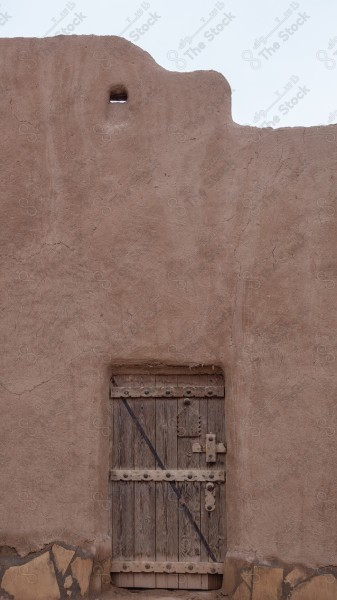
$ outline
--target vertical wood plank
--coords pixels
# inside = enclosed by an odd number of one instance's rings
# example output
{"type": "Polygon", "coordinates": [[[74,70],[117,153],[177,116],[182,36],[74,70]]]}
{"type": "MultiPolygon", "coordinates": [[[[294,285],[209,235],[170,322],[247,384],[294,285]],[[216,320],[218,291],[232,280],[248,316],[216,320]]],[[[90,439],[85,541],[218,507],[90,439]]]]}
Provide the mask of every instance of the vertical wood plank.
{"type": "MultiPolygon", "coordinates": [[[[156,482],[156,561],[178,561],[178,500],[168,482],[156,482]]],[[[156,449],[165,466],[169,469],[177,469],[177,436],[176,432],[177,398],[156,399],[156,449]]],[[[170,589],[178,588],[178,574],[156,574],[156,587],[170,589]]],[[[156,375],[156,386],[176,386],[176,375],[156,375]]]]}
{"type": "MultiPolygon", "coordinates": [[[[214,511],[209,514],[209,525],[208,536],[209,542],[218,561],[221,562],[225,557],[227,540],[226,537],[226,504],[225,483],[221,484],[217,483],[215,496],[216,502],[216,507],[214,511]]],[[[208,426],[209,432],[215,433],[217,442],[225,442],[225,407],[223,398],[208,398],[208,426]]],[[[216,463],[210,465],[211,469],[225,469],[226,463],[226,454],[218,454],[216,463]]]]}
{"type": "MultiPolygon", "coordinates": [[[[200,558],[201,548],[200,539],[187,516],[183,510],[179,508],[179,560],[191,562],[200,562],[200,558]]],[[[199,454],[192,453],[192,445],[193,441],[198,441],[202,438],[178,437],[178,469],[195,468],[199,468],[199,454]]],[[[196,523],[200,528],[200,482],[183,482],[180,486],[183,491],[183,495],[196,523]]],[[[201,575],[194,574],[179,575],[179,589],[201,589],[202,582],[201,575]]],[[[187,386],[199,385],[201,375],[178,375],[178,385],[187,386]]],[[[199,414],[199,398],[190,398],[190,407],[195,413],[199,414]]],[[[184,397],[178,400],[178,413],[185,408],[184,397]]]]}
{"type": "MultiPolygon", "coordinates": [[[[151,482],[142,481],[135,483],[134,518],[135,542],[134,551],[134,556],[135,560],[154,560],[156,547],[155,538],[155,490],[156,482],[151,482]]],[[[139,398],[129,402],[137,418],[154,447],[155,445],[155,414],[156,408],[154,399],[139,398]]],[[[149,448],[139,431],[135,431],[134,456],[134,468],[148,468],[154,469],[156,466],[156,461],[149,448]]],[[[134,587],[140,587],[151,588],[155,587],[156,574],[152,573],[140,573],[134,575],[134,587]]],[[[154,375],[153,378],[151,385],[154,385],[154,375]]],[[[145,382],[150,385],[149,379],[145,382]]],[[[138,385],[143,382],[137,382],[138,385]]]]}
{"type": "MultiPolygon", "coordinates": [[[[201,530],[207,541],[209,541],[209,514],[205,509],[205,491],[206,483],[202,482],[200,485],[200,516],[201,530]]],[[[199,405],[200,403],[201,429],[201,443],[204,444],[208,430],[208,421],[207,398],[200,398],[199,405]]],[[[208,575],[201,575],[201,589],[206,590],[210,589],[209,586],[209,579],[208,575]]],[[[199,455],[199,469],[207,469],[208,465],[206,462],[206,458],[204,452],[199,455]]],[[[203,562],[207,562],[210,560],[207,552],[203,544],[201,544],[201,551],[200,560],[203,562]]],[[[202,384],[207,385],[207,380],[202,384]]]]}
{"type": "MultiPolygon", "coordinates": [[[[112,558],[119,560],[132,560],[134,553],[134,482],[112,482],[112,558]]],[[[122,404],[121,400],[114,400],[112,407],[113,420],[112,429],[112,468],[130,468],[130,464],[133,464],[134,458],[134,431],[132,422],[126,413],[126,409],[122,404]]],[[[132,573],[130,574],[117,574],[113,576],[113,583],[121,587],[132,587],[134,583],[134,578],[132,573]]]]}

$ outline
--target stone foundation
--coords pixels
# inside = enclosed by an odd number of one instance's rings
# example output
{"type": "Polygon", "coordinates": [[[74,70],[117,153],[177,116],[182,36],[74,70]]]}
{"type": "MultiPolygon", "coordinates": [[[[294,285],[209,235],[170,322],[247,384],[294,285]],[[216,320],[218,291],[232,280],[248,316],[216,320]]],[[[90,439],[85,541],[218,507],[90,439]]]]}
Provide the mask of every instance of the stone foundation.
{"type": "Polygon", "coordinates": [[[337,567],[330,566],[317,569],[312,569],[297,565],[280,565],[266,566],[255,564],[250,564],[241,560],[228,558],[225,562],[223,593],[230,600],[337,600],[337,567]]]}
{"type": "MultiPolygon", "coordinates": [[[[0,600],[8,599],[21,600],[61,600],[70,598],[74,600],[86,597],[95,597],[110,588],[110,557],[102,560],[89,556],[87,552],[77,548],[59,543],[53,543],[40,551],[22,558],[13,550],[7,547],[2,548],[0,554],[0,600]]],[[[337,567],[332,566],[314,569],[298,565],[262,565],[228,557],[225,562],[222,594],[230,600],[337,600],[337,567]]]]}
{"type": "Polygon", "coordinates": [[[69,598],[81,598],[104,591],[110,584],[110,559],[98,561],[83,550],[59,543],[49,545],[41,551],[34,553],[22,558],[11,548],[5,547],[0,552],[0,599],[9,598],[16,600],[59,600],[69,598]]]}

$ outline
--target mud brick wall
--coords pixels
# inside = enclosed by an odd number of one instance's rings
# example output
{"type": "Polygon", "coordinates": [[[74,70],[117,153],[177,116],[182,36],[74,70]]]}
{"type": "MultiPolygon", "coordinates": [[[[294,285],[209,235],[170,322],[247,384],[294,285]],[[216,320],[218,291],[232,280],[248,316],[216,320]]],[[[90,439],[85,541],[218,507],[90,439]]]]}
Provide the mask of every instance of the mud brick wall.
{"type": "Polygon", "coordinates": [[[2,593],[19,597],[9,572],[35,560],[26,573],[33,575],[40,564],[54,594],[88,594],[91,585],[99,589],[110,550],[108,386],[113,364],[148,364],[219,365],[226,376],[228,561],[234,561],[232,587],[226,591],[235,598],[329,598],[307,590],[324,581],[336,598],[335,574],[337,538],[336,429],[336,126],[271,130],[240,126],[232,122],[230,85],[216,72],[173,73],[163,70],[147,53],[116,37],[62,36],[44,39],[0,39],[1,130],[0,197],[2,230],[0,239],[2,320],[0,508],[2,593]],[[109,95],[114,86],[124,86],[129,96],[125,104],[109,104],[109,95]],[[272,595],[263,595],[264,569],[273,569],[272,595]],[[72,553],[59,569],[54,546],[72,553]]]}

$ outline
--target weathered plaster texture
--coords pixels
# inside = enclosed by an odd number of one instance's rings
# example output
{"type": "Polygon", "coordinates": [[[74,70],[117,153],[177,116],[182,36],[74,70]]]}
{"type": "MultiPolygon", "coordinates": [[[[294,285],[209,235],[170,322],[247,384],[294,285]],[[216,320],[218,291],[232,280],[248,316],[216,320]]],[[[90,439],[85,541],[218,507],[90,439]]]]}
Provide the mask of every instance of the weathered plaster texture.
{"type": "Polygon", "coordinates": [[[258,130],[232,123],[230,85],[216,72],[171,73],[158,66],[147,53],[118,37],[64,36],[46,39],[0,39],[1,65],[1,278],[1,313],[2,317],[0,510],[1,542],[24,554],[60,540],[102,560],[109,554],[110,505],[108,495],[109,441],[108,385],[113,363],[217,364],[226,374],[228,555],[249,561],[282,561],[315,567],[336,564],[337,523],[335,469],[337,456],[336,427],[336,193],[336,126],[258,130]],[[127,104],[108,104],[110,88],[123,83],[130,94],[127,104]]]}

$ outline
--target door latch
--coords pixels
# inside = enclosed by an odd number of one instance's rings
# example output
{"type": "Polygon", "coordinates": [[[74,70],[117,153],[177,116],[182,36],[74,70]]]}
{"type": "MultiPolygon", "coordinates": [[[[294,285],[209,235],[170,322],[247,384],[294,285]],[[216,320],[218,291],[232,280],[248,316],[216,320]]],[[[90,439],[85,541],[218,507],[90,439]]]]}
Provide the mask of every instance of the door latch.
{"type": "Polygon", "coordinates": [[[215,485],[212,483],[207,483],[205,489],[205,508],[207,512],[211,512],[215,510],[215,485]]]}
{"type": "Polygon", "coordinates": [[[226,453],[226,446],[222,443],[216,443],[216,435],[212,433],[206,433],[206,442],[204,446],[198,442],[192,443],[192,452],[197,453],[206,453],[206,463],[215,463],[217,459],[217,453],[226,453]]]}

